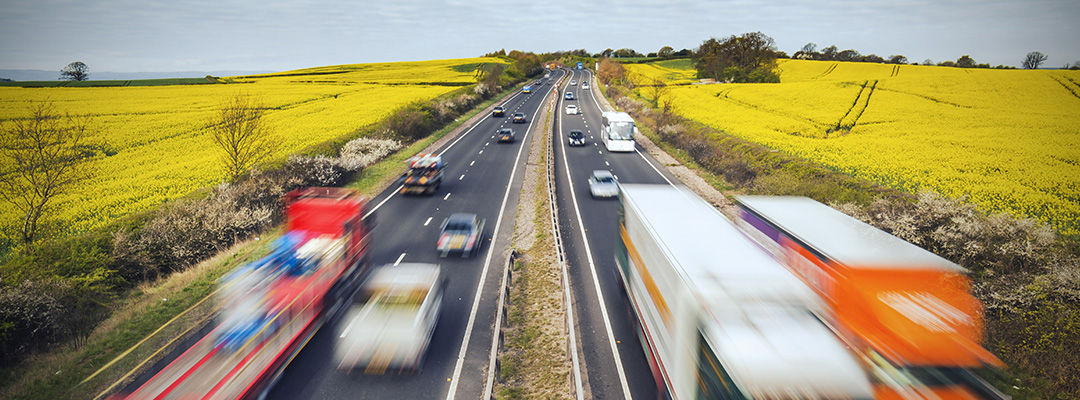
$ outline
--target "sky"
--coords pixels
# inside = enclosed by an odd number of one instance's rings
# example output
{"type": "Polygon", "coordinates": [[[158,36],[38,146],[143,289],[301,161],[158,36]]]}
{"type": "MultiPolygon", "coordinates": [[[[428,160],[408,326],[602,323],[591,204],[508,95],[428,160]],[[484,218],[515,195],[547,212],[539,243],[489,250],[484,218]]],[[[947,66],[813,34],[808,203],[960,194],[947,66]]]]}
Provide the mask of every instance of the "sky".
{"type": "Polygon", "coordinates": [[[238,70],[276,71],[324,65],[472,57],[503,48],[540,52],[583,48],[595,54],[606,48],[631,48],[646,54],[666,46],[694,49],[708,38],[760,31],[774,38],[778,48],[791,54],[809,42],[883,56],[902,53],[912,62],[955,60],[966,53],[978,62],[1019,66],[1025,53],[1037,50],[1050,56],[1045,66],[1057,67],[1080,60],[1080,0],[1021,0],[772,1],[596,0],[592,1],[536,0],[524,2],[479,0],[353,1],[182,0],[162,2],[139,0],[4,0],[0,7],[0,69],[30,69],[57,70],[71,61],[84,61],[94,71],[135,72],[238,70]]]}

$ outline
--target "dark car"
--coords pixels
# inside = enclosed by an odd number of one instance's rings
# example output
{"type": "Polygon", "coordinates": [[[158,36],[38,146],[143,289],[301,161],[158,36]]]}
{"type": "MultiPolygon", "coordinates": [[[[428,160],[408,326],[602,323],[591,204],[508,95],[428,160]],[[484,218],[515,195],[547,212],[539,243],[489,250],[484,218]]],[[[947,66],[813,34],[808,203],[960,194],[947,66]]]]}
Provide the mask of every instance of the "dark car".
{"type": "Polygon", "coordinates": [[[463,213],[455,213],[445,220],[442,226],[440,235],[437,244],[437,249],[442,257],[452,252],[459,252],[465,257],[472,255],[481,247],[483,232],[485,221],[479,220],[475,214],[463,213]]]}
{"type": "Polygon", "coordinates": [[[503,117],[505,114],[505,109],[501,106],[497,106],[493,108],[492,112],[492,116],[495,117],[503,117]]]}
{"type": "Polygon", "coordinates": [[[568,136],[568,142],[569,146],[585,146],[585,137],[582,131],[578,130],[571,130],[568,136]]]}
{"type": "Polygon", "coordinates": [[[498,130],[496,136],[499,143],[505,142],[514,142],[515,137],[513,129],[504,128],[498,130]]]}
{"type": "Polygon", "coordinates": [[[525,123],[527,122],[526,117],[524,113],[518,112],[519,113],[514,113],[512,116],[512,122],[515,123],[525,123]]]}

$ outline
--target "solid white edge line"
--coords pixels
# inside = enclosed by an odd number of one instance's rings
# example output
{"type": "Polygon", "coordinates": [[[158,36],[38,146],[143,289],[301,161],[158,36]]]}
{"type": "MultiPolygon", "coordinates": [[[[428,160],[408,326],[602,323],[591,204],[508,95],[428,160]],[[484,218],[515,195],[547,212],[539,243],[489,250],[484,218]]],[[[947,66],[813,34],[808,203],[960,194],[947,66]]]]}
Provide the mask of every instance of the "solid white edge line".
{"type": "MultiPolygon", "coordinates": [[[[480,301],[482,288],[487,275],[492,257],[494,253],[494,247],[497,242],[499,230],[510,192],[512,188],[512,183],[516,173],[522,152],[526,146],[520,146],[513,166],[494,229],[491,243],[488,247],[487,255],[474,296],[473,304],[452,377],[446,400],[451,400],[455,398],[458,383],[474,325],[480,301]]],[[[493,363],[489,363],[488,382],[485,386],[485,398],[490,398],[491,385],[494,373],[493,363]]],[[[534,119],[540,108],[539,106],[530,120],[523,141],[527,140],[532,128],[534,119]]],[[[498,329],[497,325],[492,329],[498,329]]],[[[498,340],[496,336],[493,340],[498,340]]]]}
{"type": "MultiPolygon", "coordinates": [[[[599,283],[595,265],[581,215],[568,163],[568,158],[566,155],[565,144],[563,144],[563,151],[564,171],[566,175],[579,228],[590,269],[591,275],[604,322],[606,332],[623,391],[624,398],[628,399],[632,399],[623,367],[620,354],[616,345],[610,319],[608,315],[606,303],[603,297],[603,293],[599,283]]],[[[559,127],[560,143],[564,138],[561,123],[559,127]]]]}
{"type": "MultiPolygon", "coordinates": [[[[476,123],[463,133],[456,139],[439,152],[436,155],[441,156],[465,137],[473,130],[480,125],[486,117],[479,119],[476,123]]],[[[400,185],[391,192],[391,193],[374,207],[364,214],[362,218],[368,217],[394,196],[399,193],[403,185],[400,185]]],[[[520,91],[512,95],[503,102],[501,104],[507,104],[520,94],[520,91]]],[[[493,103],[491,107],[493,107],[501,103],[493,103]]]]}

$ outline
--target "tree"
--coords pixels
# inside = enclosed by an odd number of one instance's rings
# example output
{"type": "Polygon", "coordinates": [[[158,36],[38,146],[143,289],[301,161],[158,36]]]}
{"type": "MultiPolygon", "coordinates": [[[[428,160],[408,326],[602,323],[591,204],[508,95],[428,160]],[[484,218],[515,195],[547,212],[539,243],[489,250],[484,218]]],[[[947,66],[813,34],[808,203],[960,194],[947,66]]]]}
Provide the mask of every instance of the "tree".
{"type": "Polygon", "coordinates": [[[40,228],[53,209],[54,200],[65,193],[91,175],[91,171],[83,160],[93,155],[89,142],[91,133],[89,118],[58,113],[51,101],[29,103],[27,118],[14,119],[4,125],[0,133],[0,196],[21,214],[20,240],[24,243],[31,243],[39,237],[40,228]]]}
{"type": "Polygon", "coordinates": [[[901,55],[891,55],[889,58],[888,62],[892,64],[907,64],[908,60],[905,56],[901,55]]]}
{"type": "Polygon", "coordinates": [[[1027,69],[1036,69],[1044,62],[1048,59],[1048,56],[1038,51],[1034,51],[1028,53],[1025,57],[1022,63],[1023,67],[1027,69]]]}
{"type": "Polygon", "coordinates": [[[714,38],[708,39],[700,45],[698,51],[694,53],[695,66],[699,78],[711,78],[723,81],[744,82],[751,82],[750,77],[754,71],[762,71],[754,75],[772,81],[771,75],[775,75],[774,71],[776,64],[776,48],[772,38],[760,32],[754,32],[736,36],[731,36],[721,41],[714,38]]]}
{"type": "Polygon", "coordinates": [[[674,51],[674,49],[670,46],[664,46],[657,51],[657,56],[660,57],[670,57],[674,51]]]}
{"type": "Polygon", "coordinates": [[[817,46],[815,43],[811,42],[806,44],[800,50],[802,53],[811,54],[816,52],[817,46]]]}
{"type": "Polygon", "coordinates": [[[72,81],[86,81],[89,77],[89,69],[87,65],[80,61],[76,61],[69,64],[60,70],[60,79],[72,81]]]}
{"type": "Polygon", "coordinates": [[[598,63],[597,77],[600,82],[605,85],[617,84],[625,81],[626,73],[625,69],[621,63],[616,62],[609,58],[601,58],[598,63]]]}
{"type": "Polygon", "coordinates": [[[884,63],[886,60],[881,57],[876,55],[877,54],[869,54],[871,55],[867,55],[860,57],[859,61],[863,62],[876,63],[884,63]]]}
{"type": "Polygon", "coordinates": [[[608,48],[604,50],[600,53],[601,58],[602,57],[612,57],[612,55],[614,52],[614,50],[610,48],[608,48]]]}
{"type": "Polygon", "coordinates": [[[222,152],[222,159],[227,175],[231,180],[235,181],[250,168],[268,158],[276,148],[276,139],[262,119],[266,110],[248,96],[239,93],[223,102],[218,113],[211,122],[211,132],[213,141],[222,152]]]}
{"type": "Polygon", "coordinates": [[[835,59],[839,61],[858,61],[860,57],[860,53],[852,49],[847,49],[840,52],[836,55],[835,59]]]}
{"type": "Polygon", "coordinates": [[[669,91],[669,87],[662,79],[652,78],[650,84],[646,89],[647,100],[655,107],[660,107],[660,101],[665,98],[669,91]]]}
{"type": "Polygon", "coordinates": [[[924,60],[922,65],[935,65],[934,61],[928,58],[924,60]]]}
{"type": "Polygon", "coordinates": [[[975,60],[968,55],[964,55],[956,61],[956,67],[967,68],[972,68],[976,66],[975,60]]]}
{"type": "Polygon", "coordinates": [[[838,47],[834,45],[822,49],[821,56],[823,60],[835,60],[837,56],[838,51],[838,47]]]}

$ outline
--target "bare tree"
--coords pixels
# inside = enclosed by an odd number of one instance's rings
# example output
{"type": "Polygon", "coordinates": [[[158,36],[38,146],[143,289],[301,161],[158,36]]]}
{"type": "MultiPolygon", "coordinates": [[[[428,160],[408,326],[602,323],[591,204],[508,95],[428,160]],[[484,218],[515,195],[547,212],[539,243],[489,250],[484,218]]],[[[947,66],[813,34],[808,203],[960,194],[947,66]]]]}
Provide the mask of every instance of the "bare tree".
{"type": "Polygon", "coordinates": [[[247,95],[239,93],[224,102],[211,124],[211,131],[214,142],[222,152],[222,158],[225,169],[230,179],[234,181],[252,167],[268,158],[277,148],[276,139],[263,120],[265,109],[247,95]]]}
{"type": "Polygon", "coordinates": [[[89,69],[87,65],[80,61],[76,61],[69,64],[60,70],[61,80],[77,81],[86,81],[89,77],[89,69]]]}
{"type": "Polygon", "coordinates": [[[802,47],[800,51],[804,53],[810,54],[815,52],[817,48],[817,44],[812,42],[809,42],[802,47]]]}
{"type": "Polygon", "coordinates": [[[662,79],[652,78],[650,83],[645,90],[647,98],[654,107],[660,107],[660,101],[665,98],[668,93],[670,88],[668,86],[662,79]]]}
{"type": "Polygon", "coordinates": [[[89,176],[91,172],[83,160],[93,154],[89,147],[90,123],[89,118],[58,113],[51,101],[29,103],[27,117],[11,120],[0,129],[0,197],[18,210],[22,217],[19,233],[22,243],[30,243],[39,238],[41,224],[49,217],[55,199],[89,176]]]}
{"type": "Polygon", "coordinates": [[[1037,51],[1033,51],[1028,53],[1025,57],[1022,63],[1023,67],[1027,69],[1036,69],[1044,62],[1048,59],[1048,56],[1042,53],[1037,51]]]}

